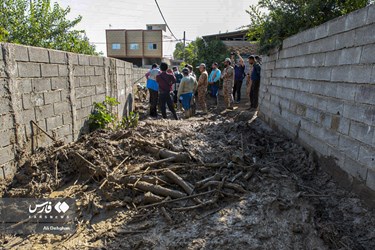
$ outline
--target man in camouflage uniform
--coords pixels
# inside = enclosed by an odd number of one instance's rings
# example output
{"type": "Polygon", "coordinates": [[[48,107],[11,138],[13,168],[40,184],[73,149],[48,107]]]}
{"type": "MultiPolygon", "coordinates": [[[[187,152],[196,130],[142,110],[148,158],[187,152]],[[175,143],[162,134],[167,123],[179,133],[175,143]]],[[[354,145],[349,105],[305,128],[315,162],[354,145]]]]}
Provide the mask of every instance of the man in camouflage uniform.
{"type": "Polygon", "coordinates": [[[232,94],[234,83],[234,69],[231,65],[231,60],[230,58],[226,58],[224,62],[225,69],[224,70],[222,76],[223,82],[224,80],[223,87],[224,101],[227,109],[233,109],[231,106],[232,98],[233,100],[232,94]]]}
{"type": "Polygon", "coordinates": [[[208,113],[207,112],[206,95],[208,86],[208,74],[206,70],[206,65],[203,63],[198,67],[201,73],[201,74],[198,81],[198,102],[199,106],[203,111],[204,113],[208,113]]]}

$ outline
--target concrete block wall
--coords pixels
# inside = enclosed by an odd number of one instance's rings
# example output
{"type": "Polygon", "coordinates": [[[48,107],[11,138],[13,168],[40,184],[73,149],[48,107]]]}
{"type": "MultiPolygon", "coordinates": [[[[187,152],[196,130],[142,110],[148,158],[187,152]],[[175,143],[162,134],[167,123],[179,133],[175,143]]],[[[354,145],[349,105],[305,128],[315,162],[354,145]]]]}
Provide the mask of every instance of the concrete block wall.
{"type": "Polygon", "coordinates": [[[118,111],[120,117],[133,109],[132,102],[133,96],[132,79],[148,71],[144,69],[134,69],[131,63],[109,58],[82,55],[46,49],[12,44],[0,43],[0,178],[11,177],[17,166],[17,161],[21,156],[29,153],[37,148],[50,145],[53,141],[40,130],[37,125],[57,140],[62,140],[66,143],[76,140],[81,134],[88,131],[88,117],[92,111],[94,102],[101,102],[108,96],[116,97],[121,103],[118,111]],[[35,122],[37,126],[31,123],[35,122]]]}
{"type": "Polygon", "coordinates": [[[320,26],[303,32],[284,40],[282,49],[273,51],[270,55],[263,58],[260,104],[260,113],[264,120],[273,126],[280,129],[309,148],[316,151],[320,158],[334,159],[334,163],[325,167],[333,175],[335,166],[344,171],[349,181],[345,184],[353,189],[356,182],[375,192],[375,19],[375,5],[365,8],[328,22],[320,26]]]}

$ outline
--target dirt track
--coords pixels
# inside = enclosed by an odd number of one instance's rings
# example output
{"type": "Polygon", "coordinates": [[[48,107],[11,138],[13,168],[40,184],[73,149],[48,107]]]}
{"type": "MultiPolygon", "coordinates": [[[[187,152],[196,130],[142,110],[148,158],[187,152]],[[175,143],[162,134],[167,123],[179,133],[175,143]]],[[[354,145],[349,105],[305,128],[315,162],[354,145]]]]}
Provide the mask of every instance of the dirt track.
{"type": "MultiPolygon", "coordinates": [[[[145,119],[135,130],[117,132],[99,131],[85,136],[75,143],[62,148],[61,145],[42,150],[24,163],[13,182],[2,186],[1,197],[75,197],[78,202],[79,223],[75,234],[68,236],[38,235],[28,236],[6,236],[1,240],[3,249],[305,249],[375,249],[375,217],[373,211],[369,211],[355,195],[340,188],[314,163],[313,156],[292,141],[273,131],[247,111],[239,109],[224,113],[216,112],[186,120],[178,121],[145,119]],[[140,184],[146,182],[182,193],[185,198],[189,193],[167,176],[163,168],[169,168],[187,183],[197,197],[163,204],[148,200],[140,184]],[[167,150],[183,158],[153,165],[162,157],[161,150],[167,150]],[[209,177],[215,177],[211,182],[199,183],[209,177]]],[[[158,194],[159,198],[165,201],[165,196],[158,194]]]]}

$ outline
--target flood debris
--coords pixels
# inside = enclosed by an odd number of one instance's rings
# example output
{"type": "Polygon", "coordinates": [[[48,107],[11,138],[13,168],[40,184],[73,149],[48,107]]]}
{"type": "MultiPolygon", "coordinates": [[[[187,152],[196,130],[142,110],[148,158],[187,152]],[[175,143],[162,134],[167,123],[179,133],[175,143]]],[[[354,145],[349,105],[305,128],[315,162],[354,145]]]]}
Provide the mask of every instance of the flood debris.
{"type": "Polygon", "coordinates": [[[338,187],[332,179],[318,167],[311,154],[290,140],[273,131],[247,111],[236,110],[225,114],[213,113],[200,117],[182,121],[143,119],[137,128],[119,131],[99,130],[81,137],[78,141],[64,146],[58,145],[40,149],[33,155],[25,159],[12,181],[0,184],[2,197],[67,197],[77,199],[77,231],[71,235],[5,235],[1,240],[1,246],[6,249],[192,249],[375,249],[375,213],[368,209],[357,196],[338,187]]]}

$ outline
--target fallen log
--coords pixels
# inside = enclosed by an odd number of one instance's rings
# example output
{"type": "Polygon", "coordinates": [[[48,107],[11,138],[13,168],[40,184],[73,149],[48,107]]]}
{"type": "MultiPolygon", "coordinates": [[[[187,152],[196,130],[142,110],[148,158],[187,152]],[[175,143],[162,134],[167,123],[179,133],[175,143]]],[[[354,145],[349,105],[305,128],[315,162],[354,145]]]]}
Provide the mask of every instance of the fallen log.
{"type": "Polygon", "coordinates": [[[161,159],[174,158],[173,161],[173,162],[177,162],[182,163],[190,161],[190,156],[186,153],[178,153],[165,149],[161,149],[149,146],[146,146],[145,148],[147,152],[153,154],[161,159]]]}
{"type": "MultiPolygon", "coordinates": [[[[225,182],[224,184],[224,188],[229,188],[239,192],[245,193],[247,192],[242,186],[238,185],[239,184],[225,182]]],[[[210,182],[206,182],[200,189],[204,189],[209,187],[212,186],[218,186],[222,185],[222,182],[220,181],[208,181],[210,182]]]]}
{"type": "Polygon", "coordinates": [[[182,179],[181,177],[171,170],[167,170],[163,173],[176,184],[180,186],[186,193],[190,195],[191,194],[193,193],[193,188],[191,188],[191,184],[190,184],[182,179]]]}
{"type": "Polygon", "coordinates": [[[211,176],[195,183],[195,187],[198,188],[205,184],[206,183],[210,181],[219,181],[221,179],[221,175],[219,173],[215,173],[215,175],[213,176],[211,176]]]}
{"type": "Polygon", "coordinates": [[[153,185],[149,183],[143,181],[139,181],[136,185],[127,184],[130,186],[132,186],[144,191],[151,192],[155,194],[162,195],[166,197],[169,196],[173,198],[180,198],[186,196],[186,194],[179,191],[170,189],[157,185],[153,185]]]}
{"type": "Polygon", "coordinates": [[[144,203],[146,204],[150,204],[160,202],[164,200],[164,198],[154,194],[150,192],[146,192],[148,193],[145,193],[144,198],[144,203]]]}

